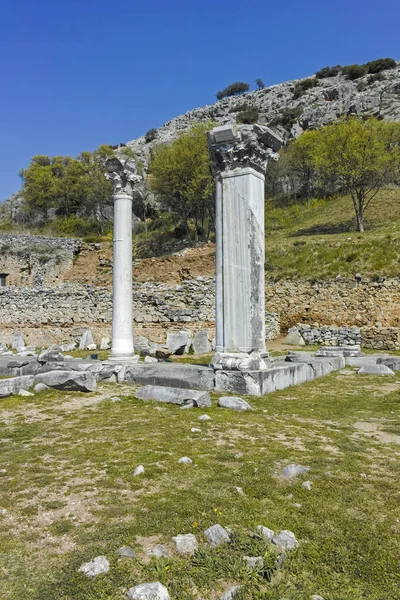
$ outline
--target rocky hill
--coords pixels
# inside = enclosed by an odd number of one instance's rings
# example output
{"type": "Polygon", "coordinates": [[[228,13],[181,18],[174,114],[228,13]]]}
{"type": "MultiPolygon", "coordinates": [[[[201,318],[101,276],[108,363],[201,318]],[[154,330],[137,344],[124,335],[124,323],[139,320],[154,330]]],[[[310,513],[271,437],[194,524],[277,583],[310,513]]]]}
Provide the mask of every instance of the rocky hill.
{"type": "Polygon", "coordinates": [[[220,125],[236,120],[238,113],[245,104],[259,111],[258,122],[274,128],[286,139],[296,138],[307,129],[315,129],[334,121],[344,115],[367,115],[391,120],[400,121],[400,61],[396,67],[382,72],[377,76],[366,75],[351,81],[347,75],[340,74],[334,77],[316,79],[318,84],[298,95],[298,83],[306,80],[293,80],[255,91],[222,99],[213,104],[194,109],[167,122],[155,132],[155,138],[147,143],[144,135],[127,143],[134,151],[139,159],[147,165],[152,147],[161,143],[168,143],[197,122],[212,120],[220,125]]]}

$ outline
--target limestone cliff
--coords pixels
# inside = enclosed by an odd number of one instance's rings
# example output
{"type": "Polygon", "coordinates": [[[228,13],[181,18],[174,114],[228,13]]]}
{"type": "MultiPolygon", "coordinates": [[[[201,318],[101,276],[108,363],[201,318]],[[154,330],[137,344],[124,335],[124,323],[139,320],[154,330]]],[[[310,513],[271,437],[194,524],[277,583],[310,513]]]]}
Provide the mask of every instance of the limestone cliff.
{"type": "Polygon", "coordinates": [[[296,97],[295,86],[300,80],[289,81],[259,90],[223,99],[213,104],[194,109],[169,121],[156,130],[156,138],[147,144],[144,136],[127,143],[135,152],[140,160],[147,164],[151,148],[158,144],[170,142],[197,122],[212,120],[221,125],[235,120],[239,110],[245,104],[255,108],[259,114],[259,123],[271,126],[287,139],[298,137],[305,129],[315,129],[332,122],[344,115],[368,115],[400,122],[400,61],[395,68],[381,72],[377,78],[366,75],[355,80],[350,80],[344,75],[317,80],[319,84],[296,97]]]}

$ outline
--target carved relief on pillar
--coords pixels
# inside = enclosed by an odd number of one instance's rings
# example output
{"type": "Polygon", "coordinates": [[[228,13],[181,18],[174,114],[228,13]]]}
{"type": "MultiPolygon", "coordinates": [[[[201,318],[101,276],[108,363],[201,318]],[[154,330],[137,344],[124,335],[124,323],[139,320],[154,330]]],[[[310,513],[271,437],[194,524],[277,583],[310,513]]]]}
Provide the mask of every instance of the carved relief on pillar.
{"type": "Polygon", "coordinates": [[[119,159],[115,157],[107,160],[105,164],[108,174],[105,176],[112,181],[114,188],[114,195],[124,193],[132,197],[134,185],[143,179],[137,174],[136,163],[133,159],[119,159]]]}
{"type": "Polygon", "coordinates": [[[208,143],[213,166],[214,174],[217,175],[225,171],[229,171],[239,168],[251,167],[264,175],[266,168],[269,159],[278,160],[279,156],[277,152],[283,144],[283,140],[274,132],[268,128],[257,124],[253,125],[242,125],[228,124],[214,129],[208,132],[208,143]]]}

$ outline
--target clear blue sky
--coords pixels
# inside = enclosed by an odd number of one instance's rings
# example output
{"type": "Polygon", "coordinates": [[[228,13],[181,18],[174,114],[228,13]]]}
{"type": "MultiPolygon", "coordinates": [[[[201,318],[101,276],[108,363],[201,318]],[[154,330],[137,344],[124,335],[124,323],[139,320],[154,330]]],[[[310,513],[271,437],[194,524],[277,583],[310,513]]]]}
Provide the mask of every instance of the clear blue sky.
{"type": "Polygon", "coordinates": [[[400,58],[400,0],[302,0],[270,1],[264,0],[149,0],[145,2],[132,0],[55,0],[15,0],[2,3],[0,31],[0,137],[1,141],[0,182],[0,201],[20,187],[18,171],[29,164],[30,158],[37,154],[76,156],[81,150],[92,150],[101,143],[114,144],[132,139],[190,109],[213,102],[217,91],[238,80],[254,83],[255,78],[262,78],[266,85],[309,75],[325,65],[361,63],[380,57],[400,58]]]}

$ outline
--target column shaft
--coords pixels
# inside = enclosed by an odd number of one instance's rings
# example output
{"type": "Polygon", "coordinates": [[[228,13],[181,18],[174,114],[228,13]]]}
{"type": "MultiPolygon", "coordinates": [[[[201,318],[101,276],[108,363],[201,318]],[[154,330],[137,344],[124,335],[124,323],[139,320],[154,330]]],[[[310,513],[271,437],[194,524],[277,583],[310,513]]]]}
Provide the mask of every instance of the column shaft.
{"type": "Polygon", "coordinates": [[[264,175],[250,167],[246,167],[222,172],[217,179],[216,234],[216,351],[227,353],[249,352],[253,350],[261,353],[265,352],[265,320],[264,263],[265,244],[264,233],[264,175]]]}
{"type": "Polygon", "coordinates": [[[132,295],[132,196],[123,192],[114,194],[114,211],[113,272],[113,307],[111,359],[131,358],[134,352],[133,343],[132,295]]]}

